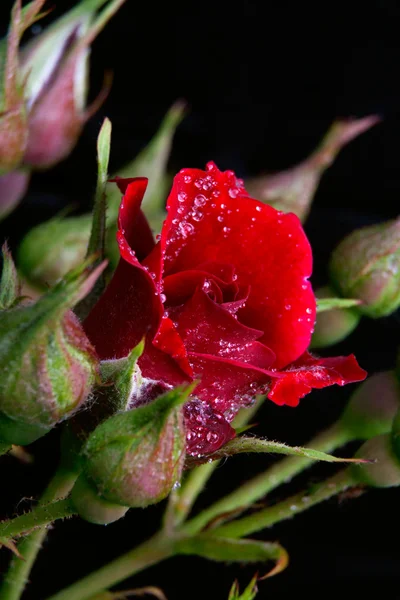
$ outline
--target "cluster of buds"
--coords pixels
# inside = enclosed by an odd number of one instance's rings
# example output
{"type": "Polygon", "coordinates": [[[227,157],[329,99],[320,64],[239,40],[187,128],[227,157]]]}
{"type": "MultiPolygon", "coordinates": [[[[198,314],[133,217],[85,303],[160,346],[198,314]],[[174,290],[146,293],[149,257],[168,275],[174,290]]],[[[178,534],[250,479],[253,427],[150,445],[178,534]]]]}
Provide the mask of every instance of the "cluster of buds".
{"type": "Polygon", "coordinates": [[[124,0],[84,0],[20,49],[21,38],[31,25],[41,17],[40,12],[46,0],[35,0],[22,9],[21,0],[16,0],[11,13],[11,20],[6,42],[2,47],[2,60],[4,67],[0,78],[0,218],[5,217],[16,205],[26,191],[31,171],[50,167],[67,157],[74,147],[85,123],[104,99],[107,92],[107,84],[92,106],[87,106],[88,59],[91,43],[124,0]],[[105,5],[100,13],[96,12],[105,5]]]}

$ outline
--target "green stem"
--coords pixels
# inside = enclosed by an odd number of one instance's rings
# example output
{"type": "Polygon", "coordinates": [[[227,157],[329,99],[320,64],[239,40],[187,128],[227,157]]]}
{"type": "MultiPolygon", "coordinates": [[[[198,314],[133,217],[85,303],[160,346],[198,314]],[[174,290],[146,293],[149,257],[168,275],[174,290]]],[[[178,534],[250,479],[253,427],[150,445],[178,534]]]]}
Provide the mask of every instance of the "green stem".
{"type": "Polygon", "coordinates": [[[0,456],[6,454],[11,448],[11,444],[3,443],[0,442],[0,456]]]}
{"type": "MultiPolygon", "coordinates": [[[[18,546],[18,550],[23,558],[23,560],[16,556],[12,556],[8,571],[0,587],[0,597],[3,600],[19,600],[23,592],[38,553],[48,532],[47,527],[41,527],[36,530],[24,538],[18,546]]],[[[76,474],[66,469],[60,467],[56,472],[53,478],[48,485],[40,500],[41,504],[48,503],[68,495],[74,485],[76,478],[76,474]]]]}
{"type": "Polygon", "coordinates": [[[243,518],[221,526],[212,530],[212,535],[227,538],[240,538],[262,530],[284,520],[288,519],[305,510],[357,484],[349,469],[345,469],[327,480],[272,506],[243,518]]]}
{"type": "Polygon", "coordinates": [[[108,564],[61,591],[52,596],[47,600],[87,600],[106,589],[143,570],[153,565],[174,555],[174,540],[157,534],[152,538],[108,564]]]}
{"type": "MultiPolygon", "coordinates": [[[[191,470],[184,481],[181,488],[171,494],[164,518],[164,525],[167,532],[184,522],[187,516],[190,512],[196,500],[215,470],[219,466],[220,460],[206,463],[191,470]]],[[[240,429],[247,425],[254,416],[264,401],[266,397],[259,397],[253,405],[240,411],[234,420],[233,425],[236,429],[240,429]]]]}
{"type": "Polygon", "coordinates": [[[25,514],[10,520],[0,522],[0,538],[12,538],[28,532],[38,527],[47,525],[58,519],[72,516],[76,514],[76,510],[68,498],[42,506],[38,506],[31,511],[25,514]]]}
{"type": "MultiPolygon", "coordinates": [[[[246,482],[238,488],[200,513],[185,525],[184,530],[186,534],[195,534],[201,530],[212,520],[219,515],[231,513],[248,507],[282,484],[289,481],[296,475],[316,461],[306,457],[289,457],[277,462],[264,472],[246,482]]],[[[306,445],[310,448],[328,453],[350,441],[348,433],[337,423],[318,435],[306,445]]]]}

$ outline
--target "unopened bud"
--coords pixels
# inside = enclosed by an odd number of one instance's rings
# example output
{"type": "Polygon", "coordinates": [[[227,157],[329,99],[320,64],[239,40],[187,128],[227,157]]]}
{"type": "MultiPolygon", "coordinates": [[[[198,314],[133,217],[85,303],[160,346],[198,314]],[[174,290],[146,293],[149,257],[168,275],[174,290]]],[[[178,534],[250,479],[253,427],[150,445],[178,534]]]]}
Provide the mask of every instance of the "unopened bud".
{"type": "Polygon", "coordinates": [[[86,256],[91,226],[91,214],[74,217],[56,217],[33,228],[24,238],[18,250],[17,261],[19,270],[29,283],[40,289],[45,289],[54,285],[72,269],[80,265],[86,256]]]}
{"type": "Polygon", "coordinates": [[[374,374],[360,384],[352,395],[340,419],[341,427],[349,433],[349,439],[369,439],[376,436],[390,432],[392,428],[393,421],[397,412],[400,408],[400,387],[394,371],[386,371],[374,374]]]}
{"type": "Polygon", "coordinates": [[[332,281],[343,296],[361,299],[362,303],[357,308],[361,313],[376,318],[388,315],[395,311],[400,305],[400,218],[380,224],[366,227],[354,231],[341,242],[334,251],[331,258],[330,269],[332,281]]]}
{"type": "Polygon", "coordinates": [[[324,172],[333,162],[342,147],[378,122],[379,118],[374,115],[360,119],[339,120],[333,123],[320,145],[308,159],[293,168],[275,174],[257,177],[246,181],[246,188],[250,195],[285,212],[293,212],[303,221],[307,218],[317,188],[324,172]]]}
{"type": "Polygon", "coordinates": [[[102,265],[88,276],[85,267],[72,274],[33,303],[17,305],[1,312],[0,321],[0,368],[2,375],[0,382],[0,440],[8,443],[25,445],[44,435],[57,423],[73,414],[87,399],[98,372],[98,362],[96,354],[76,316],[70,310],[91,288],[104,266],[102,265]]]}
{"type": "MultiPolygon", "coordinates": [[[[330,346],[340,342],[353,332],[359,323],[361,316],[354,308],[337,308],[330,310],[317,313],[317,317],[314,331],[311,342],[311,348],[322,348],[330,346]]],[[[334,296],[334,292],[328,287],[315,291],[317,298],[329,298],[334,296]]]]}
{"type": "Polygon", "coordinates": [[[392,487],[400,485],[400,462],[396,456],[394,451],[390,434],[383,434],[369,440],[363,444],[356,454],[356,457],[370,460],[370,463],[366,463],[352,464],[350,468],[356,481],[373,487],[392,487]]]}
{"type": "MultiPolygon", "coordinates": [[[[180,481],[184,463],[186,439],[181,405],[186,399],[192,388],[176,388],[164,394],[148,404],[113,416],[102,423],[92,432],[82,450],[83,468],[84,473],[81,477],[81,486],[93,491],[93,498],[126,507],[143,507],[159,502],[169,494],[175,483],[180,481]]],[[[78,487],[72,491],[72,500],[81,516],[90,521],[99,522],[98,505],[96,501],[93,512],[87,494],[83,503],[78,487]]]]}
{"type": "Polygon", "coordinates": [[[28,137],[26,150],[24,156],[24,164],[39,169],[50,167],[68,156],[76,144],[85,123],[105,98],[106,89],[99,97],[92,107],[87,107],[87,97],[90,45],[107,22],[123,2],[123,0],[84,0],[34,39],[24,48],[21,59],[22,72],[26,79],[26,93],[28,112],[28,137]],[[101,13],[96,15],[97,8],[107,4],[101,13]]]}
{"type": "Polygon", "coordinates": [[[27,189],[30,177],[30,173],[20,170],[22,171],[13,171],[0,176],[0,221],[9,215],[19,203],[25,194],[27,189]]]}

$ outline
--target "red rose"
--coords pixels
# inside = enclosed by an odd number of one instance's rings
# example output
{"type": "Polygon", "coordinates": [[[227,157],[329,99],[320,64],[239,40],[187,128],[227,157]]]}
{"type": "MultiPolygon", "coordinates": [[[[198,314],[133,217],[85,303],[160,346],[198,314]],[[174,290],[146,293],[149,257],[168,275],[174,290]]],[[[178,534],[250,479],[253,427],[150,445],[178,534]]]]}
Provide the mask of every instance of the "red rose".
{"type": "Polygon", "coordinates": [[[176,177],[167,203],[168,215],[156,244],[140,206],[148,182],[144,178],[116,180],[124,196],[120,207],[118,239],[121,256],[120,263],[107,289],[83,325],[102,360],[123,357],[146,335],[146,347],[139,364],[147,383],[147,400],[164,388],[199,378],[195,399],[186,405],[187,449],[190,454],[203,454],[214,451],[235,435],[229,424],[239,409],[250,403],[256,394],[265,393],[277,404],[295,406],[311,389],[363,380],[366,375],[353,356],[330,359],[315,358],[306,352],[314,326],[316,307],[315,297],[308,279],[312,268],[311,248],[298,218],[293,213],[285,214],[249,197],[241,182],[231,171],[221,172],[210,162],[206,171],[185,168],[176,177]]]}

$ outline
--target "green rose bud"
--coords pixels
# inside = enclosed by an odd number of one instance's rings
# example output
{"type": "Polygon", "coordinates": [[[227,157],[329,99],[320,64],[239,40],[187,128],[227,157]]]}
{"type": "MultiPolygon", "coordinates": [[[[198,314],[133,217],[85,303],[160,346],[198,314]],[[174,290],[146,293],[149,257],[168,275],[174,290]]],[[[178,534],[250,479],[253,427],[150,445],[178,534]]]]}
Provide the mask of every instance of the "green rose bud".
{"type": "Polygon", "coordinates": [[[18,303],[0,313],[0,368],[2,375],[0,382],[0,441],[23,445],[28,444],[45,434],[60,421],[70,416],[87,400],[98,372],[98,359],[77,318],[70,310],[91,288],[105,265],[101,266],[88,275],[85,267],[75,272],[33,303],[18,303]]]}
{"type": "MultiPolygon", "coordinates": [[[[311,348],[322,348],[330,346],[340,342],[353,332],[359,323],[361,316],[354,308],[336,308],[334,309],[317,313],[317,318],[314,331],[311,342],[311,348]]],[[[317,298],[330,298],[336,294],[327,286],[316,291],[315,293],[317,298]]]]}
{"type": "Polygon", "coordinates": [[[119,507],[144,507],[158,502],[165,498],[181,477],[185,456],[185,434],[181,404],[185,401],[193,387],[184,389],[177,388],[164,394],[149,404],[115,415],[103,422],[92,432],[82,450],[83,472],[78,485],[73,489],[72,500],[81,516],[90,521],[99,523],[108,521],[109,516],[108,511],[110,503],[119,507]],[[108,504],[102,521],[101,505],[98,500],[108,504]],[[87,491],[82,495],[82,488],[87,491]]]}
{"type": "Polygon", "coordinates": [[[377,318],[391,314],[400,306],[400,218],[380,224],[366,227],[356,230],[349,235],[337,246],[332,255],[330,265],[331,280],[343,296],[348,297],[359,298],[363,303],[355,309],[372,318],[377,318]]]}
{"type": "Polygon", "coordinates": [[[246,181],[246,188],[250,195],[285,212],[294,212],[303,222],[307,217],[318,186],[324,172],[333,162],[342,147],[378,122],[379,118],[374,115],[360,119],[337,120],[331,127],[323,139],[319,147],[305,161],[290,169],[275,174],[252,178],[246,181]]]}
{"type": "Polygon", "coordinates": [[[86,255],[91,227],[91,214],[74,217],[56,217],[33,228],[24,238],[18,250],[17,257],[17,262],[19,270],[26,280],[40,289],[47,289],[55,284],[69,271],[81,263],[86,255]]]}
{"type": "Polygon", "coordinates": [[[367,441],[357,452],[356,457],[367,459],[374,461],[370,463],[354,464],[350,467],[355,480],[362,484],[365,484],[374,487],[391,487],[400,485],[400,462],[395,454],[390,434],[382,434],[367,441]]]}
{"type": "Polygon", "coordinates": [[[396,376],[393,371],[387,371],[374,374],[360,384],[352,395],[340,419],[340,425],[349,435],[349,439],[369,439],[379,435],[388,433],[391,430],[394,418],[400,407],[400,387],[396,376]]]}

